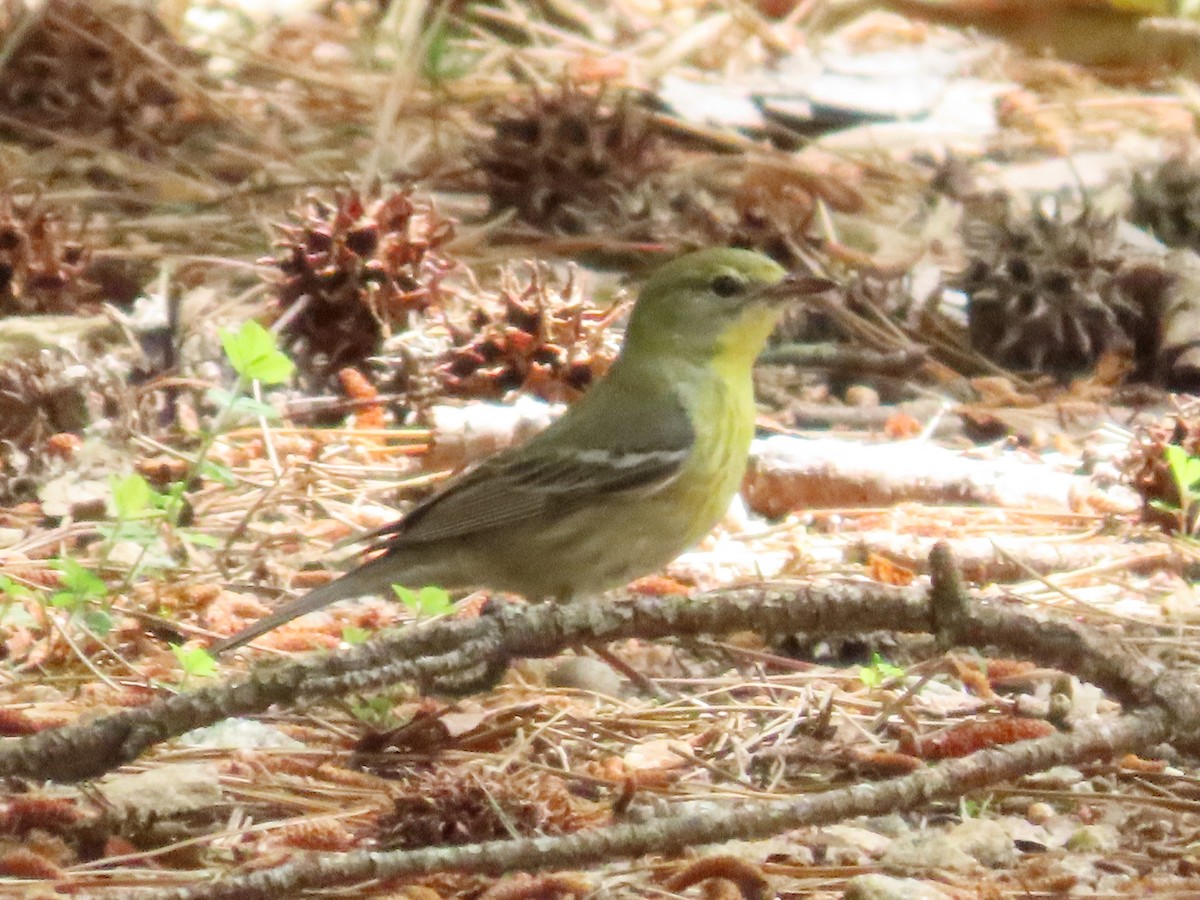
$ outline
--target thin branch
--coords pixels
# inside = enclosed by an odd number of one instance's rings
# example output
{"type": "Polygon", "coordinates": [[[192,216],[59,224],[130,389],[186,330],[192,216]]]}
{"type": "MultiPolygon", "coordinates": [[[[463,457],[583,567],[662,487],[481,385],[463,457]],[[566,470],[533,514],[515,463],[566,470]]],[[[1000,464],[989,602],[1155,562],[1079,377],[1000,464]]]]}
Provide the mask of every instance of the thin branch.
{"type": "Polygon", "coordinates": [[[229,717],[262,713],[275,704],[298,708],[323,700],[410,681],[428,690],[455,693],[494,681],[512,659],[554,656],[569,647],[638,637],[644,639],[724,633],[755,628],[768,632],[811,631],[822,634],[841,634],[886,628],[908,631],[927,630],[928,611],[922,590],[865,583],[828,583],[794,588],[748,589],[696,597],[503,607],[498,613],[469,620],[448,620],[412,627],[343,652],[292,663],[259,665],[241,680],[164,698],[135,709],[41,733],[0,745],[0,776],[70,781],[92,778],[137,758],[153,745],[229,717]]]}
{"type": "Polygon", "coordinates": [[[925,806],[933,800],[956,797],[992,784],[1056,766],[1109,757],[1162,741],[1171,731],[1168,715],[1160,710],[1151,710],[1082,726],[1073,732],[989,749],[909,775],[877,783],[865,783],[785,802],[759,802],[701,815],[663,817],[649,822],[587,830],[564,836],[529,838],[406,851],[323,854],[300,859],[275,868],[226,879],[208,885],[139,893],[146,900],[254,900],[290,896],[300,889],[360,883],[364,881],[445,872],[497,875],[510,872],[574,868],[620,858],[677,853],[693,846],[735,839],[756,840],[804,826],[827,824],[858,816],[882,815],[925,806]]]}
{"type": "Polygon", "coordinates": [[[260,667],[238,682],[165,698],[140,708],[34,735],[0,746],[0,776],[72,781],[93,777],[133,760],[153,745],[228,717],[261,713],[276,703],[298,708],[326,699],[410,681],[432,692],[477,689],[495,680],[512,659],[549,657],[573,646],[634,638],[684,637],[752,629],[765,633],[805,632],[825,636],[873,631],[928,632],[934,625],[945,645],[995,647],[1074,674],[1101,687],[1132,709],[1160,705],[1187,734],[1200,722],[1200,696],[1191,685],[1172,678],[1168,669],[1125,648],[1122,643],[1066,618],[993,599],[972,601],[963,615],[953,611],[953,605],[967,602],[961,586],[939,573],[939,612],[935,618],[924,590],[867,583],[833,583],[724,591],[692,598],[646,598],[501,608],[497,613],[470,620],[450,620],[409,628],[353,649],[312,660],[260,667]]]}

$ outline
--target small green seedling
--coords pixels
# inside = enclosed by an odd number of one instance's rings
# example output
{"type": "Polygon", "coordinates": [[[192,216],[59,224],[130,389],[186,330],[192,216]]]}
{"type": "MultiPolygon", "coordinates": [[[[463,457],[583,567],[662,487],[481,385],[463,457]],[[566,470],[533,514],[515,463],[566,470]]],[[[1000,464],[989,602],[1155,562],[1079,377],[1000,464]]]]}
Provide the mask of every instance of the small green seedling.
{"type": "Polygon", "coordinates": [[[982,818],[989,812],[994,800],[994,795],[990,793],[979,799],[963,797],[960,798],[960,816],[963,821],[982,818]]]}
{"type": "Polygon", "coordinates": [[[223,328],[220,333],[223,350],[239,378],[232,391],[210,390],[209,397],[221,408],[210,430],[203,433],[202,439],[184,483],[189,484],[196,475],[202,474],[230,486],[233,482],[232,473],[208,459],[208,454],[216,440],[238,416],[277,418],[274,410],[250,396],[248,391],[253,381],[272,386],[287,381],[295,370],[295,365],[278,347],[276,336],[257,322],[249,319],[239,329],[223,328]]]}
{"type": "Polygon", "coordinates": [[[453,611],[453,603],[448,592],[440,588],[432,586],[426,586],[417,591],[394,584],[392,588],[397,598],[412,611],[416,618],[425,618],[449,613],[453,611]]]}
{"type": "Polygon", "coordinates": [[[16,582],[7,576],[0,575],[0,592],[7,596],[10,600],[24,598],[32,596],[34,592],[26,586],[16,582]]]}
{"type": "Polygon", "coordinates": [[[386,695],[376,695],[350,704],[350,710],[360,721],[372,727],[381,728],[394,727],[397,723],[393,711],[394,701],[386,695]]]}
{"type": "Polygon", "coordinates": [[[1176,486],[1179,497],[1179,505],[1175,506],[1162,501],[1151,501],[1154,508],[1176,515],[1180,531],[1189,534],[1194,532],[1199,517],[1195,515],[1200,499],[1200,457],[1192,456],[1181,445],[1171,444],[1164,449],[1164,456],[1176,486]]]}
{"type": "Polygon", "coordinates": [[[142,548],[142,552],[127,576],[127,583],[147,566],[164,567],[171,565],[171,557],[163,541],[163,524],[167,526],[175,538],[197,546],[214,547],[221,545],[215,537],[191,529],[178,527],[184,508],[185,483],[181,481],[170,484],[165,492],[156,490],[140,474],[132,473],[122,477],[110,476],[110,511],[114,521],[97,525],[97,530],[106,539],[109,550],[119,542],[129,542],[142,548]]]}
{"type": "Polygon", "coordinates": [[[184,686],[190,678],[211,678],[217,676],[217,664],[215,659],[201,647],[188,647],[177,644],[170,644],[170,648],[178,661],[183,672],[180,683],[184,686]]]}
{"type": "Polygon", "coordinates": [[[289,380],[295,369],[294,363],[279,349],[275,335],[254,320],[247,320],[236,332],[231,328],[222,329],[220,336],[222,346],[234,370],[240,377],[249,381],[255,380],[268,385],[279,384],[289,380]]]}
{"type": "Polygon", "coordinates": [[[66,610],[73,616],[78,616],[88,628],[102,636],[111,632],[113,620],[107,606],[108,587],[100,577],[68,557],[60,557],[52,561],[50,566],[61,573],[61,589],[50,596],[49,600],[52,606],[66,610]]]}
{"type": "Polygon", "coordinates": [[[33,619],[23,605],[16,601],[35,596],[35,592],[26,586],[16,582],[6,576],[0,575],[0,594],[4,594],[4,600],[0,604],[0,626],[9,628],[19,625],[33,625],[33,619]]]}
{"type": "Polygon", "coordinates": [[[859,676],[865,687],[872,688],[877,687],[889,680],[905,677],[905,670],[886,661],[877,652],[872,655],[871,665],[860,667],[859,676]]]}

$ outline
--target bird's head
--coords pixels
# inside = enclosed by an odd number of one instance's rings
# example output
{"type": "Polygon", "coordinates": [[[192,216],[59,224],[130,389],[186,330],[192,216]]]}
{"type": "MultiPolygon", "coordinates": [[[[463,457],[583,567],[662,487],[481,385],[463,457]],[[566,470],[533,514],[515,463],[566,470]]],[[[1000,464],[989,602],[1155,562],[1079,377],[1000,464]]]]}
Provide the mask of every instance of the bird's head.
{"type": "Polygon", "coordinates": [[[697,363],[749,368],[761,350],[785,306],[800,296],[821,292],[832,285],[822,279],[789,276],[781,266],[765,256],[748,250],[722,248],[698,251],[681,257],[659,268],[644,285],[634,308],[625,337],[627,347],[697,363]]]}

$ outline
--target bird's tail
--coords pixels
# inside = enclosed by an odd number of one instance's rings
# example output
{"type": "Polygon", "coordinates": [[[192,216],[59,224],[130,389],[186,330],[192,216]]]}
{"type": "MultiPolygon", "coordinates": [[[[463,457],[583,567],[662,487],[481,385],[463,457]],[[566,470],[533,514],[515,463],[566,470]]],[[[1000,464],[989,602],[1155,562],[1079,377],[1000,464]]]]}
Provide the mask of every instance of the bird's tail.
{"type": "Polygon", "coordinates": [[[236,634],[218,641],[209,647],[208,652],[214,656],[243,645],[293,619],[337,601],[385,591],[395,582],[404,583],[404,573],[394,557],[386,553],[330,582],[286,603],[276,611],[258,620],[236,634]]]}

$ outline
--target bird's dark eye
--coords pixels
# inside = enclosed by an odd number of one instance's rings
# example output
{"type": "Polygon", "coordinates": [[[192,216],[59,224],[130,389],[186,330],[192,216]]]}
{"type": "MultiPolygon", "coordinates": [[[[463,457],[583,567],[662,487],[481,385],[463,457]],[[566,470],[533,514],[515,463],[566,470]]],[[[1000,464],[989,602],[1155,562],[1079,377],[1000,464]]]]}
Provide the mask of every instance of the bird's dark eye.
{"type": "Polygon", "coordinates": [[[745,288],[745,282],[733,275],[729,274],[722,274],[713,278],[710,284],[710,289],[717,295],[721,297],[732,297],[742,292],[745,288]]]}

